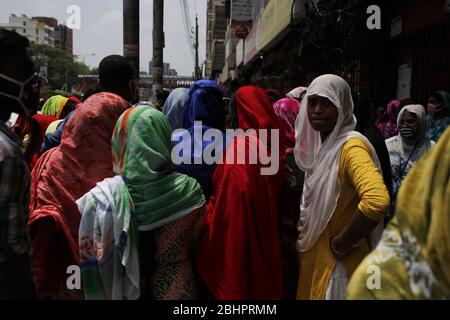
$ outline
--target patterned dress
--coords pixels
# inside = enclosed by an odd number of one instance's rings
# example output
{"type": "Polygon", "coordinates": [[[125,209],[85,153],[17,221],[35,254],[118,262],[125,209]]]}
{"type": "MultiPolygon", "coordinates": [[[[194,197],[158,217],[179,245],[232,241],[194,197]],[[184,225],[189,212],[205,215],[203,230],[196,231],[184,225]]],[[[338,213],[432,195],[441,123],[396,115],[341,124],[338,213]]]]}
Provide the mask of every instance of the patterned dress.
{"type": "Polygon", "coordinates": [[[151,279],[151,289],[153,298],[159,300],[193,300],[199,297],[197,281],[193,265],[195,253],[201,232],[202,220],[204,213],[204,208],[201,208],[188,215],[174,222],[159,229],[154,232],[154,237],[156,244],[156,251],[155,262],[156,270],[151,279]]]}

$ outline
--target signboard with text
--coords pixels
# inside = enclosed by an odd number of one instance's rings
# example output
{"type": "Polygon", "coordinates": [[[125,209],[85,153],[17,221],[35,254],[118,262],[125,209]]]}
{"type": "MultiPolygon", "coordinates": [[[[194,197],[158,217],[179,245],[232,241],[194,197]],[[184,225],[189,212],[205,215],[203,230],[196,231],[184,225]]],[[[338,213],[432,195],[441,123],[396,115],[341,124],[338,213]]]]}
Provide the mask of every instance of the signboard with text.
{"type": "Polygon", "coordinates": [[[231,0],[231,20],[233,25],[238,24],[244,22],[251,22],[252,18],[251,16],[252,12],[252,1],[250,0],[231,0]]]}
{"type": "Polygon", "coordinates": [[[235,35],[239,38],[245,38],[248,34],[250,30],[252,23],[252,0],[231,0],[231,25],[235,31],[235,35]]]}
{"type": "Polygon", "coordinates": [[[261,19],[259,19],[254,23],[253,27],[250,32],[245,39],[244,48],[244,64],[246,64],[258,53],[259,49],[259,44],[261,19]]]}
{"type": "Polygon", "coordinates": [[[291,17],[292,7],[295,0],[271,0],[267,5],[262,15],[261,20],[261,32],[259,42],[259,46],[262,50],[267,46],[284,31],[285,31],[291,22],[291,17]]]}

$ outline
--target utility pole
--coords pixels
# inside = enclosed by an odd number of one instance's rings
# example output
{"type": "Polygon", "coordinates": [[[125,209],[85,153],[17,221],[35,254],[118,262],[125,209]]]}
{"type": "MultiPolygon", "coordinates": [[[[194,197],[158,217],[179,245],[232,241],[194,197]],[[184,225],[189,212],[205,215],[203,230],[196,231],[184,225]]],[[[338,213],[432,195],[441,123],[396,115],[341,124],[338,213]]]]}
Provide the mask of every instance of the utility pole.
{"type": "Polygon", "coordinates": [[[139,0],[123,0],[123,55],[130,63],[132,65],[134,77],[135,79],[139,79],[139,65],[140,61],[139,52],[139,29],[140,25],[139,20],[139,0]]]}
{"type": "Polygon", "coordinates": [[[199,65],[199,30],[198,21],[198,17],[196,14],[196,20],[195,18],[196,23],[195,32],[195,80],[199,80],[201,77],[201,75],[199,65]]]}
{"type": "Polygon", "coordinates": [[[156,99],[156,95],[158,91],[163,89],[163,50],[165,46],[164,25],[164,0],[153,0],[153,98],[156,99]]]}

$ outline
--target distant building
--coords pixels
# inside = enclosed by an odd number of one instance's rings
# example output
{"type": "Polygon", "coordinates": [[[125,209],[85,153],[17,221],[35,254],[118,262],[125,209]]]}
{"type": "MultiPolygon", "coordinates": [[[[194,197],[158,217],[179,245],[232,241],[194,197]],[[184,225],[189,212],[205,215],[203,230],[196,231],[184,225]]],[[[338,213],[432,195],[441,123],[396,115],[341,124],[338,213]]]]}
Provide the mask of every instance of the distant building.
{"type": "MultiPolygon", "coordinates": [[[[178,74],[176,70],[170,68],[170,63],[164,63],[163,66],[163,76],[177,76],[178,74]]],[[[153,68],[154,64],[153,61],[150,61],[149,64],[149,75],[153,75],[153,68]]]]}
{"type": "Polygon", "coordinates": [[[170,63],[164,63],[163,66],[163,75],[169,75],[170,67],[170,63]]]}
{"type": "Polygon", "coordinates": [[[73,54],[73,31],[66,26],[59,24],[55,18],[49,17],[29,17],[23,14],[20,17],[12,13],[9,19],[9,23],[0,23],[0,28],[6,28],[4,29],[15,31],[19,34],[28,38],[30,42],[47,45],[64,50],[71,55],[73,54]]]}
{"type": "Polygon", "coordinates": [[[0,24],[0,28],[4,28],[8,30],[14,31],[21,35],[26,37],[32,42],[53,46],[54,44],[55,29],[45,23],[34,20],[24,15],[19,16],[12,14],[9,19],[9,23],[4,23],[0,24]]]}

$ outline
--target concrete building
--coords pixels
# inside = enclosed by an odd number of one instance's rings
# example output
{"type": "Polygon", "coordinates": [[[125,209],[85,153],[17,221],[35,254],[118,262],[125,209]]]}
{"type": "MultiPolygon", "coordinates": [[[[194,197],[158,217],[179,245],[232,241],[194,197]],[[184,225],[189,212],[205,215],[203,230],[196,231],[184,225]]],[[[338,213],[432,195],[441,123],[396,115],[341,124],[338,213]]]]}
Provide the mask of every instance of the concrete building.
{"type": "Polygon", "coordinates": [[[72,55],[73,55],[73,30],[64,25],[58,25],[56,29],[55,36],[55,47],[60,48],[64,50],[68,53],[72,55]]]}
{"type": "Polygon", "coordinates": [[[0,28],[4,28],[10,30],[15,31],[19,34],[28,38],[32,42],[53,46],[55,42],[55,28],[50,26],[43,22],[38,21],[28,17],[24,14],[19,16],[12,14],[9,19],[9,23],[4,23],[0,24],[0,28]]]}
{"type": "MultiPolygon", "coordinates": [[[[163,63],[163,76],[177,76],[178,74],[176,70],[170,68],[170,63],[163,63]]],[[[149,64],[149,75],[153,75],[153,61],[150,61],[149,64]]]]}
{"type": "Polygon", "coordinates": [[[208,0],[207,11],[207,28],[206,51],[206,78],[212,79],[216,79],[223,69],[225,62],[225,36],[227,28],[226,1],[224,0],[208,0]]]}
{"type": "Polygon", "coordinates": [[[15,31],[19,34],[28,38],[32,42],[47,45],[64,50],[71,55],[73,54],[73,31],[66,26],[59,24],[55,18],[49,17],[29,17],[24,14],[20,15],[10,14],[9,23],[0,23],[0,28],[4,28],[10,30],[15,31]]]}
{"type": "Polygon", "coordinates": [[[58,22],[55,18],[47,17],[32,17],[32,20],[34,20],[45,23],[48,26],[53,27],[55,31],[54,36],[54,47],[61,49],[67,52],[68,54],[73,55],[73,30],[64,25],[58,23],[58,22]]]}

